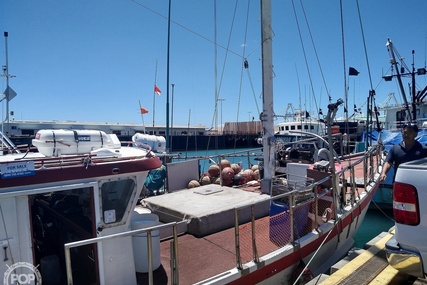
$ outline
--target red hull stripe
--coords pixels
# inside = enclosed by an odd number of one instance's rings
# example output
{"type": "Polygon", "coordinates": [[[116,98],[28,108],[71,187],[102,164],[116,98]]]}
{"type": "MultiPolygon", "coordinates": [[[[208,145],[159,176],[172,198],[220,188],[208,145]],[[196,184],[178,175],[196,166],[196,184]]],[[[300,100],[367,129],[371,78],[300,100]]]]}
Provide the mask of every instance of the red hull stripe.
{"type": "MultiPolygon", "coordinates": [[[[240,278],[228,284],[238,285],[255,284],[265,280],[282,271],[294,264],[298,262],[303,258],[314,252],[319,247],[323,240],[325,234],[324,232],[323,236],[317,239],[311,243],[306,246],[279,260],[273,263],[259,269],[254,272],[240,278]]],[[[354,217],[358,217],[363,210],[368,206],[377,188],[378,184],[376,184],[372,190],[362,201],[359,206],[354,209],[355,213],[354,217]]],[[[332,239],[338,235],[339,222],[333,229],[326,242],[328,242],[332,239]]],[[[348,215],[343,219],[341,224],[343,228],[347,227],[352,221],[352,216],[348,215]]]]}

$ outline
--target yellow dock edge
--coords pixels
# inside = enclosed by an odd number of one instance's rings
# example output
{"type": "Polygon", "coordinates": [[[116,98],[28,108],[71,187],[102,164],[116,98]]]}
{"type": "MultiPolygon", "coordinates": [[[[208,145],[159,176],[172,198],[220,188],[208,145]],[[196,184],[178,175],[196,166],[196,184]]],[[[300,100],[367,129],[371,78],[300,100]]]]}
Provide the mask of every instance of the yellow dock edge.
{"type": "MultiPolygon", "coordinates": [[[[335,285],[340,283],[344,281],[349,276],[368,261],[372,257],[385,248],[385,243],[391,238],[394,233],[394,228],[392,230],[368,249],[338,270],[320,284],[323,285],[335,285]]],[[[377,275],[369,284],[387,284],[391,282],[396,276],[399,272],[395,269],[388,265],[384,270],[377,275]]]]}

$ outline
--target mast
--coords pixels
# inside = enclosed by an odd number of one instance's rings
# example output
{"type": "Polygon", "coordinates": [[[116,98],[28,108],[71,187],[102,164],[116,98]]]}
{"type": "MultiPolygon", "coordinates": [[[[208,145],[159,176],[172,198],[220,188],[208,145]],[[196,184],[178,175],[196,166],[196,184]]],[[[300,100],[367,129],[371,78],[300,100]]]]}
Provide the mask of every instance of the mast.
{"type": "Polygon", "coordinates": [[[271,194],[272,179],[275,169],[275,155],[274,132],[274,125],[273,118],[274,120],[273,101],[273,76],[272,53],[272,38],[271,15],[271,0],[260,0],[261,4],[261,20],[262,64],[262,78],[263,110],[260,117],[263,127],[263,136],[262,140],[263,144],[264,172],[264,176],[261,182],[261,191],[264,193],[271,194]]]}
{"type": "Polygon", "coordinates": [[[411,118],[411,116],[408,103],[407,100],[400,73],[395,56],[394,51],[394,47],[390,39],[388,39],[386,45],[389,49],[390,55],[391,53],[391,62],[393,66],[394,66],[396,71],[396,75],[398,82],[402,95],[404,101],[405,109],[408,113],[408,118],[411,118]]]}
{"type": "Polygon", "coordinates": [[[405,112],[407,112],[407,118],[411,121],[416,122],[417,118],[416,111],[416,103],[419,99],[416,93],[416,89],[415,78],[416,75],[426,75],[426,67],[422,68],[415,69],[415,64],[414,55],[416,51],[412,50],[412,71],[407,67],[402,58],[398,58],[401,60],[401,70],[399,70],[395,56],[395,49],[390,39],[388,39],[386,45],[392,58],[391,59],[391,63],[393,67],[394,67],[396,71],[396,75],[386,75],[382,77],[386,81],[391,81],[394,76],[396,76],[398,81],[399,86],[401,91],[405,106],[405,112]],[[410,76],[412,80],[411,81],[411,103],[412,111],[409,109],[409,105],[407,101],[401,78],[403,76],[410,76]],[[405,73],[405,69],[409,71],[405,73]],[[411,111],[413,112],[411,117],[411,111]]]}
{"type": "Polygon", "coordinates": [[[6,78],[6,91],[3,93],[5,93],[6,103],[6,117],[5,121],[7,122],[7,133],[11,132],[10,131],[9,120],[9,100],[10,102],[9,93],[9,77],[10,77],[8,69],[8,46],[7,42],[8,36],[8,32],[4,32],[5,42],[5,49],[6,63],[4,67],[3,68],[5,73],[4,75],[6,78]]]}
{"type": "Polygon", "coordinates": [[[155,88],[157,85],[156,81],[157,79],[157,60],[156,58],[155,74],[153,90],[153,109],[152,126],[154,129],[155,125],[155,106],[156,96],[156,92],[155,88]]]}
{"type": "Polygon", "coordinates": [[[166,151],[169,152],[170,150],[170,142],[169,131],[170,133],[169,126],[169,115],[170,110],[169,103],[169,78],[170,52],[170,29],[171,9],[171,0],[169,0],[168,24],[168,33],[167,54],[167,80],[166,84],[167,88],[166,93],[167,93],[166,100],[166,151]]]}

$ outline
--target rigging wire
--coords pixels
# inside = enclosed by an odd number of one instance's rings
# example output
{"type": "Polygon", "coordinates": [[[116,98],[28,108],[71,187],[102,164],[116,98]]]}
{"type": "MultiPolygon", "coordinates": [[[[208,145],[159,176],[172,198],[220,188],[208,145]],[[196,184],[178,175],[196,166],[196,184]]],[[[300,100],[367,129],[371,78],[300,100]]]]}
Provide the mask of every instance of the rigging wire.
{"type": "MultiPolygon", "coordinates": [[[[239,57],[241,57],[241,55],[240,54],[229,49],[229,47],[225,47],[219,44],[214,40],[212,40],[193,30],[171,19],[170,18],[170,22],[199,37],[225,50],[225,51],[235,55],[239,57]]],[[[158,12],[139,2],[135,0],[130,0],[130,1],[135,3],[136,4],[158,16],[167,20],[168,18],[169,17],[165,16],[158,12]]]]}
{"type": "Polygon", "coordinates": [[[256,106],[257,110],[258,117],[260,114],[260,112],[257,100],[256,101],[256,96],[254,88],[251,77],[249,69],[249,65],[247,59],[245,59],[244,62],[245,69],[247,70],[248,77],[250,84],[252,92],[256,106]]]}
{"type": "MultiPolygon", "coordinates": [[[[246,56],[247,36],[249,17],[250,5],[250,1],[248,1],[247,9],[246,14],[246,19],[244,36],[243,49],[242,55],[244,60],[241,68],[240,81],[238,100],[237,122],[239,122],[240,107],[242,90],[243,80],[243,71],[246,70],[247,72],[255,104],[256,104],[257,111],[258,117],[260,114],[260,112],[255,93],[250,73],[249,68],[249,64],[246,56]]],[[[234,144],[235,144],[236,147],[237,140],[235,140],[234,144]]],[[[249,120],[250,122],[250,117],[249,120]]]]}
{"type": "MultiPolygon", "coordinates": [[[[212,120],[212,124],[211,127],[216,126],[217,126],[218,114],[218,106],[219,96],[224,76],[225,72],[225,69],[227,61],[229,48],[231,41],[231,37],[234,25],[236,15],[238,0],[236,0],[229,34],[226,51],[223,64],[222,67],[221,76],[219,81],[219,85],[218,87],[217,70],[217,46],[215,43],[215,84],[216,88],[215,95],[215,101],[214,116],[212,120]]],[[[217,25],[216,18],[216,0],[215,3],[215,10],[214,8],[215,17],[214,15],[215,42],[216,44],[216,29],[217,25]]],[[[218,138],[216,135],[216,139],[218,138]]],[[[218,147],[215,148],[218,149],[218,147]]],[[[209,142],[208,145],[209,147],[209,142]]]]}
{"type": "Polygon", "coordinates": [[[245,30],[244,35],[243,50],[242,54],[243,60],[243,62],[241,70],[240,82],[239,91],[238,102],[237,123],[239,120],[240,106],[243,81],[243,71],[246,70],[251,88],[254,100],[257,110],[258,117],[260,114],[260,112],[258,104],[256,98],[256,96],[253,84],[250,73],[248,58],[248,56],[246,56],[247,38],[248,26],[249,21],[250,1],[248,1],[247,9],[246,14],[245,30]]]}
{"type": "MultiPolygon", "coordinates": [[[[378,114],[375,97],[375,89],[373,88],[372,79],[369,61],[364,32],[362,21],[362,19],[360,9],[359,2],[360,1],[356,0],[357,9],[358,13],[360,26],[362,37],[365,56],[368,72],[369,79],[371,90],[369,91],[369,95],[371,95],[367,98],[371,97],[372,101],[374,107],[377,126],[377,130],[380,131],[380,123],[378,118],[378,114]]],[[[372,110],[368,110],[368,112],[367,116],[369,117],[369,113],[373,111],[372,110]]],[[[381,137],[380,136],[379,141],[381,141],[381,137]]]]}
{"type": "MultiPolygon", "coordinates": [[[[246,46],[247,27],[248,19],[248,13],[249,9],[250,1],[248,1],[248,6],[246,18],[246,22],[245,29],[243,45],[243,50],[242,54],[243,54],[244,63],[241,67],[240,78],[239,90],[238,97],[237,107],[236,122],[239,122],[240,107],[241,99],[242,88],[243,72],[246,66],[248,66],[247,59],[245,58],[246,46]]],[[[235,143],[236,145],[236,141],[235,139],[235,143]]]]}
{"type": "MultiPolygon", "coordinates": [[[[345,134],[349,134],[348,110],[348,91],[346,61],[345,46],[344,25],[343,9],[342,0],[340,0],[340,13],[341,33],[342,47],[343,65],[344,87],[344,98],[345,96],[344,103],[344,111],[345,119],[344,132],[345,134]]],[[[350,147],[348,143],[344,146],[346,148],[346,152],[349,153],[350,151],[349,147],[350,147]]]]}
{"type": "MultiPolygon", "coordinates": [[[[215,120],[214,126],[217,127],[218,125],[218,109],[217,104],[218,106],[219,91],[220,87],[218,85],[218,72],[217,68],[218,56],[218,50],[217,45],[214,45],[214,70],[215,94],[214,99],[215,101],[214,116],[213,120],[215,120]]],[[[214,34],[215,44],[217,41],[217,4],[216,0],[214,0],[214,34]]],[[[215,149],[218,149],[218,136],[215,136],[215,149]]],[[[226,53],[226,57],[227,55],[229,53],[226,53]]],[[[208,146],[207,149],[208,151],[208,146]]]]}
{"type": "MultiPolygon", "coordinates": [[[[331,96],[328,88],[326,82],[322,67],[320,63],[319,57],[317,51],[312,34],[305,10],[302,1],[300,0],[300,2],[306,23],[310,38],[313,48],[315,55],[319,67],[320,73],[328,96],[329,104],[332,100],[332,98],[331,96]]],[[[316,107],[317,109],[317,105],[316,103],[316,107]]]]}
{"type": "MultiPolygon", "coordinates": [[[[258,103],[257,103],[253,85],[248,67],[247,60],[250,55],[260,48],[260,44],[245,57],[246,41],[248,26],[249,11],[250,1],[248,1],[248,8],[247,12],[245,33],[244,50],[243,55],[240,54],[230,49],[231,37],[235,20],[237,8],[238,0],[236,2],[232,20],[232,24],[230,29],[228,41],[226,46],[221,45],[217,43],[216,36],[216,0],[214,9],[215,19],[214,18],[215,25],[215,33],[214,40],[212,40],[203,35],[192,30],[174,20],[169,19],[170,22],[207,41],[211,43],[215,46],[215,58],[217,58],[217,49],[218,47],[226,51],[224,61],[224,63],[222,68],[221,77],[219,81],[219,86],[217,89],[217,83],[216,70],[215,73],[215,80],[216,84],[215,97],[215,109],[214,114],[211,125],[211,130],[216,124],[217,126],[218,101],[225,70],[228,55],[231,54],[235,55],[243,59],[244,64],[248,74],[251,87],[253,93],[258,114],[260,114],[258,103]]],[[[164,19],[168,19],[168,17],[164,16],[160,13],[139,2],[136,0],[129,0],[156,15],[164,19]]],[[[239,94],[238,106],[240,106],[240,97],[242,90],[242,82],[241,83],[239,94]]],[[[239,117],[239,107],[237,115],[239,117]]],[[[217,67],[215,63],[215,71],[217,67]]],[[[242,73],[241,75],[241,81],[242,81],[242,73]]],[[[243,73],[243,66],[242,71],[243,73]]]]}
{"type": "MultiPolygon", "coordinates": [[[[316,110],[319,110],[317,104],[316,98],[314,94],[315,94],[313,84],[311,73],[308,64],[307,55],[306,53],[304,44],[302,39],[302,35],[298,19],[295,6],[294,1],[292,1],[292,5],[294,13],[296,23],[300,40],[301,45],[302,47],[304,58],[305,63],[309,78],[310,86],[312,90],[315,103],[316,110]]],[[[319,118],[319,113],[318,116],[319,118]]]]}

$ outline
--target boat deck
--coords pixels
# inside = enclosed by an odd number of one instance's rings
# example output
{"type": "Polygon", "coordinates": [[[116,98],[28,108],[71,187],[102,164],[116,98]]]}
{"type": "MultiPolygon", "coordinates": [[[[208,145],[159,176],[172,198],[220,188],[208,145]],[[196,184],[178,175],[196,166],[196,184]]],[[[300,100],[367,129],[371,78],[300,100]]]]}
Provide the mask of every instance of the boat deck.
{"type": "MultiPolygon", "coordinates": [[[[255,233],[252,232],[250,208],[243,209],[239,221],[238,233],[240,246],[240,254],[242,265],[283,247],[298,247],[298,239],[309,233],[316,232],[317,228],[326,222],[322,218],[327,209],[333,208],[331,195],[325,195],[317,201],[318,205],[317,214],[314,201],[299,205],[293,209],[294,213],[294,229],[289,228],[289,212],[282,209],[274,213],[270,212],[270,195],[261,194],[258,187],[241,187],[237,188],[225,187],[212,184],[196,188],[180,190],[172,193],[146,198],[140,203],[159,216],[161,222],[166,223],[174,221],[180,222],[181,230],[178,239],[178,268],[180,284],[193,284],[235,268],[237,264],[236,251],[235,208],[241,207],[259,202],[254,210],[256,218],[255,223],[255,233]],[[253,234],[256,238],[256,254],[253,248],[253,234]]],[[[171,244],[173,239],[166,237],[171,235],[163,234],[160,244],[160,254],[161,266],[153,272],[155,284],[171,284],[171,244]]],[[[347,185],[344,201],[350,202],[351,187],[356,191],[356,198],[364,192],[363,183],[357,183],[364,176],[362,167],[357,167],[355,171],[355,182],[352,187],[347,185]]],[[[146,284],[148,280],[148,273],[137,273],[138,284],[146,284]]],[[[333,224],[332,220],[328,221],[333,224]]]]}
{"type": "MultiPolygon", "coordinates": [[[[160,220],[164,223],[185,221],[184,233],[179,237],[179,252],[184,254],[179,255],[180,284],[192,284],[236,267],[234,216],[234,208],[241,206],[264,201],[257,209],[256,217],[260,219],[256,222],[265,226],[257,226],[257,231],[268,231],[262,234],[268,236],[269,210],[269,195],[261,194],[258,187],[241,187],[237,188],[225,187],[215,184],[211,184],[191,189],[186,189],[162,195],[146,198],[142,203],[154,213],[158,215],[160,220]]],[[[154,273],[155,284],[169,284],[171,268],[170,263],[171,239],[166,238],[160,243],[161,266],[154,273]]],[[[271,243],[264,243],[268,247],[263,253],[270,252],[278,247],[271,243]]],[[[242,217],[248,223],[252,214],[247,210],[242,217]]],[[[138,281],[147,280],[149,274],[138,274],[138,281]]],[[[251,256],[247,256],[245,260],[250,260],[251,256]]]]}

